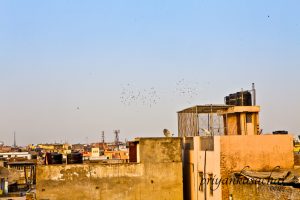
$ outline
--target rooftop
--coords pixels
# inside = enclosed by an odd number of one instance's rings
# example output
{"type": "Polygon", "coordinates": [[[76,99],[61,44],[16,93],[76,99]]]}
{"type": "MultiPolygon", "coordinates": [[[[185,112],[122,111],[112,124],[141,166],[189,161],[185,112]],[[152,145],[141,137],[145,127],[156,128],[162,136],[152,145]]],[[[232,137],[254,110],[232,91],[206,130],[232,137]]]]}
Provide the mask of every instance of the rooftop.
{"type": "Polygon", "coordinates": [[[220,111],[224,111],[231,107],[235,107],[231,105],[219,104],[207,104],[205,105],[198,105],[184,109],[185,110],[178,111],[178,113],[210,113],[216,113],[220,111]]]}

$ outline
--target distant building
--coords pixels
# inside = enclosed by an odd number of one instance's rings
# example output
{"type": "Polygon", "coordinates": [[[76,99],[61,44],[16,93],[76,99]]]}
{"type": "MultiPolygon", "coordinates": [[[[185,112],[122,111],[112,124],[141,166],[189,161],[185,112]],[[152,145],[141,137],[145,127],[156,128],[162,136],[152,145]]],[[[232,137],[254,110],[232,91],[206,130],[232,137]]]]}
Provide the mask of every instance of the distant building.
{"type": "Polygon", "coordinates": [[[53,144],[39,144],[38,143],[37,148],[41,149],[45,152],[53,152],[64,153],[64,151],[69,150],[71,150],[71,146],[68,144],[60,144],[57,143],[53,144]]]}
{"type": "Polygon", "coordinates": [[[129,160],[129,152],[127,151],[104,151],[104,156],[108,159],[116,159],[125,160],[129,160]]]}
{"type": "Polygon", "coordinates": [[[2,153],[11,152],[13,148],[10,146],[0,146],[0,153],[2,153]]]}
{"type": "Polygon", "coordinates": [[[19,178],[15,184],[10,186],[10,190],[13,191],[26,190],[30,189],[30,187],[36,183],[36,161],[30,160],[26,161],[17,161],[9,162],[7,163],[8,167],[8,169],[14,169],[18,172],[19,176],[19,178]]]}
{"type": "Polygon", "coordinates": [[[93,143],[90,145],[94,148],[99,148],[101,152],[102,151],[108,149],[108,147],[107,143],[93,143]]]}
{"type": "Polygon", "coordinates": [[[91,157],[99,157],[100,155],[100,149],[98,148],[92,148],[91,153],[91,157]]]}
{"type": "Polygon", "coordinates": [[[30,160],[31,158],[31,154],[28,152],[8,152],[6,153],[0,153],[0,160],[1,158],[4,159],[18,158],[22,158],[30,160]]]}
{"type": "Polygon", "coordinates": [[[37,198],[42,199],[129,199],[150,200],[154,199],[177,200],[183,200],[182,166],[181,145],[181,138],[140,138],[136,140],[131,148],[136,161],[129,163],[107,164],[94,164],[54,165],[43,165],[37,166],[37,198]]]}
{"type": "Polygon", "coordinates": [[[81,152],[82,152],[82,153],[86,151],[86,146],[88,145],[80,144],[72,144],[72,149],[71,147],[72,151],[81,152]]]}

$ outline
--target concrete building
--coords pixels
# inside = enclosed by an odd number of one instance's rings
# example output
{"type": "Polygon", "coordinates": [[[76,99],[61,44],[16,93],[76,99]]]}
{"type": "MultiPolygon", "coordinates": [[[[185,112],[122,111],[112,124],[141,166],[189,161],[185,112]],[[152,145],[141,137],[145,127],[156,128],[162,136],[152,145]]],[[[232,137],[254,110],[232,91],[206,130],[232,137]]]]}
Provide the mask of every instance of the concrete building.
{"type": "MultiPolygon", "coordinates": [[[[248,91],[246,102],[243,98],[243,91],[226,97],[226,105],[199,105],[188,108],[178,112],[178,136],[183,138],[183,166],[184,188],[184,199],[191,199],[196,200],[203,199],[207,200],[212,199],[250,199],[255,196],[253,188],[249,186],[247,192],[241,193],[241,188],[248,188],[242,184],[231,182],[233,174],[245,171],[256,172],[262,172],[271,174],[279,169],[284,170],[290,170],[294,168],[293,137],[287,134],[283,135],[262,134],[259,125],[259,115],[260,107],[251,103],[251,96],[248,91]],[[230,99],[232,95],[235,99],[230,99]],[[247,195],[248,191],[252,195],[247,195]]],[[[252,179],[245,175],[246,179],[252,179]]],[[[294,194],[298,194],[298,192],[294,190],[294,194]]],[[[272,197],[272,193],[267,197],[272,197]]]]}
{"type": "Polygon", "coordinates": [[[66,143],[62,144],[56,143],[54,144],[39,144],[38,143],[37,148],[41,149],[45,152],[53,152],[64,153],[64,151],[69,150],[71,150],[71,146],[68,144],[66,143]]]}
{"type": "Polygon", "coordinates": [[[15,183],[11,185],[10,184],[9,190],[12,192],[25,191],[31,188],[32,185],[35,185],[36,181],[36,161],[32,160],[28,160],[24,161],[18,161],[8,162],[7,165],[8,170],[13,170],[17,172],[19,176],[15,183]]]}
{"type": "Polygon", "coordinates": [[[108,159],[116,159],[125,160],[125,161],[129,160],[129,152],[127,151],[110,151],[106,150],[108,151],[104,151],[104,156],[108,159]]]}
{"type": "Polygon", "coordinates": [[[184,138],[184,183],[185,199],[229,199],[230,195],[234,197],[236,195],[229,192],[229,187],[233,184],[218,182],[231,177],[231,174],[235,172],[241,172],[242,170],[263,171],[270,172],[278,166],[282,169],[292,169],[294,165],[293,145],[292,142],[293,138],[289,135],[254,135],[250,136],[236,135],[232,135],[228,136],[199,136],[184,138]],[[213,182],[207,180],[211,180],[214,178],[213,182]]]}
{"type": "Polygon", "coordinates": [[[98,148],[92,148],[91,151],[91,157],[99,157],[100,155],[100,149],[98,148]]]}
{"type": "Polygon", "coordinates": [[[182,141],[181,138],[139,138],[134,141],[135,146],[131,147],[132,152],[135,152],[136,162],[116,164],[92,164],[58,165],[45,165],[37,166],[37,198],[40,199],[110,199],[138,199],[142,200],[153,199],[163,199],[178,200],[183,199],[182,153],[181,148],[182,141]]]}
{"type": "Polygon", "coordinates": [[[221,105],[217,105],[209,104],[207,105],[199,105],[188,108],[178,112],[178,136],[181,137],[191,136],[208,135],[212,136],[215,135],[260,135],[259,120],[259,116],[260,106],[243,106],[221,105]]]}
{"type": "Polygon", "coordinates": [[[5,159],[18,158],[22,158],[30,160],[31,158],[31,154],[28,152],[8,152],[4,153],[0,153],[0,158],[5,159]]]}
{"type": "Polygon", "coordinates": [[[2,153],[11,152],[13,149],[14,148],[10,146],[6,146],[2,145],[2,147],[0,144],[0,153],[2,153]]]}

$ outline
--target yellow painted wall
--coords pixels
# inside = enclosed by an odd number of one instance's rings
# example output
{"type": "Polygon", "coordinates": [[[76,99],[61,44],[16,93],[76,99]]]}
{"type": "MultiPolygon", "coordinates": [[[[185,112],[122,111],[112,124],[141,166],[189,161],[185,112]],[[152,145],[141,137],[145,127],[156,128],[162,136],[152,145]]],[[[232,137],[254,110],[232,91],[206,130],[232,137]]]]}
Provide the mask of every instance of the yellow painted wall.
{"type": "MultiPolygon", "coordinates": [[[[211,174],[217,178],[225,179],[233,172],[239,172],[246,166],[251,166],[247,170],[262,171],[270,171],[277,166],[279,166],[283,169],[290,169],[294,166],[293,143],[293,137],[290,135],[231,135],[229,136],[214,136],[214,151],[206,151],[206,175],[211,174]]],[[[190,199],[204,199],[204,192],[199,191],[199,172],[204,172],[205,153],[201,147],[201,137],[194,137],[194,151],[184,151],[184,183],[188,185],[188,189],[185,185],[185,191],[192,195],[190,199]],[[191,166],[194,165],[194,169],[192,172],[188,166],[191,166]],[[189,181],[191,183],[185,183],[189,181]]],[[[224,186],[220,185],[218,189],[216,185],[214,185],[213,197],[209,191],[209,185],[206,189],[207,193],[207,199],[229,199],[229,189],[226,185],[224,186]]]]}

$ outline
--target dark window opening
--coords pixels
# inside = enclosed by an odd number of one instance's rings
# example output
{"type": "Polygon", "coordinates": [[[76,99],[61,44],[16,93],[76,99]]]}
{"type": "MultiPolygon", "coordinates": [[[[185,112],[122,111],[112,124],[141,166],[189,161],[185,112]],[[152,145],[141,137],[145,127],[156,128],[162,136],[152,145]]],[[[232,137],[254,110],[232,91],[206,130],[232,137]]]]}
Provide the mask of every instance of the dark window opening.
{"type": "Polygon", "coordinates": [[[246,116],[246,123],[252,123],[252,113],[247,113],[246,116]]]}

